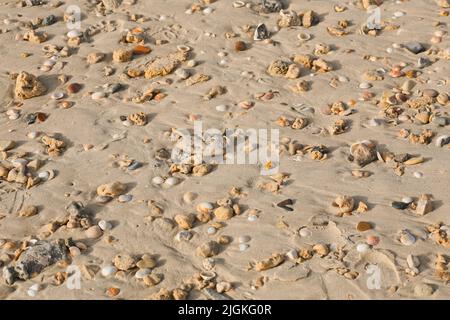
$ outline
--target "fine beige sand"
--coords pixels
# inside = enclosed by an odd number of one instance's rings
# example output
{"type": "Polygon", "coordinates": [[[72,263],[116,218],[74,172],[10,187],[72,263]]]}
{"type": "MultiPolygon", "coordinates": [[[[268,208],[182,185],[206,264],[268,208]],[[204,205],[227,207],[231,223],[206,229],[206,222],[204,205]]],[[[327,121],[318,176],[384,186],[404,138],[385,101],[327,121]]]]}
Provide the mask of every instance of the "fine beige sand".
{"type": "Polygon", "coordinates": [[[0,164],[7,172],[25,167],[21,159],[42,161],[40,167],[23,169],[31,178],[32,187],[0,174],[0,299],[142,299],[165,298],[212,299],[449,299],[450,262],[449,217],[450,148],[444,135],[449,135],[450,51],[448,31],[448,1],[419,0],[387,1],[380,6],[382,29],[375,36],[359,32],[369,16],[359,1],[284,1],[284,8],[301,14],[312,9],[317,20],[309,29],[303,26],[276,27],[281,14],[258,12],[258,1],[243,7],[233,7],[233,1],[142,0],[117,2],[119,7],[106,11],[101,1],[50,1],[41,5],[19,7],[17,1],[0,0],[0,141],[16,143],[0,154],[0,164]],[[204,128],[280,129],[280,173],[285,173],[283,181],[260,175],[260,165],[216,165],[205,175],[169,173],[170,161],[154,159],[164,147],[169,153],[175,144],[169,133],[176,129],[192,129],[194,120],[201,120],[204,128]],[[13,267],[37,242],[69,238],[64,249],[71,247],[65,261],[55,262],[26,279],[17,279],[11,284],[5,283],[5,268],[13,267]],[[266,72],[273,60],[292,62],[293,55],[310,54],[327,62],[333,68],[327,72],[311,70],[297,62],[301,73],[293,79],[266,72]],[[152,78],[126,76],[127,69],[146,70],[151,61],[177,52],[180,45],[190,46],[188,56],[166,75],[152,78]],[[81,36],[79,44],[68,41],[64,12],[70,4],[81,8],[81,31],[98,30],[96,34],[81,36]],[[15,95],[17,75],[25,71],[37,77],[48,90],[27,100],[15,95]],[[132,50],[139,44],[119,42],[130,30],[144,41],[140,44],[152,50],[146,54],[135,54],[126,62],[114,62],[113,52],[119,48],[132,50]],[[214,208],[233,203],[232,217],[223,221],[212,212],[206,214],[210,221],[196,219],[198,203],[211,202],[214,208]],[[376,158],[361,169],[351,158],[349,146],[364,140],[376,158]],[[82,203],[89,224],[72,227],[67,223],[65,207],[73,201],[82,203]],[[69,56],[60,56],[52,67],[40,68],[51,56],[42,49],[48,45],[69,46],[69,56]],[[97,187],[117,181],[125,188],[107,202],[97,194],[97,187]],[[80,289],[69,290],[66,270],[71,263],[81,270],[80,289]],[[180,241],[177,215],[189,215],[193,218],[187,222],[191,239],[180,241]],[[433,134],[429,143],[414,143],[414,136],[399,137],[402,128],[418,135],[428,128],[433,134]],[[65,142],[59,155],[51,152],[41,140],[48,135],[65,142]],[[196,248],[209,241],[216,241],[209,260],[211,271],[196,248]],[[253,29],[262,22],[270,32],[270,40],[253,41],[253,29]],[[120,83],[123,88],[96,101],[91,93],[104,92],[103,85],[120,83]],[[22,39],[34,24],[36,35],[46,31],[48,38],[39,43],[22,39]],[[344,21],[350,22],[342,36],[332,36],[326,29],[344,21]],[[210,80],[187,86],[181,71],[185,69],[191,79],[202,73],[210,80]],[[314,159],[307,146],[326,146],[327,158],[314,159]],[[147,122],[140,126],[124,118],[141,111],[147,115],[147,122]],[[332,202],[345,195],[352,198],[350,210],[335,207],[332,202]],[[341,118],[347,123],[343,133],[331,135],[328,128],[341,118]],[[413,201],[404,211],[392,208],[392,202],[411,196],[413,201]],[[305,119],[305,127],[295,130],[280,117],[305,119]],[[174,186],[156,185],[154,177],[178,177],[174,186]],[[415,55],[401,45],[415,41],[423,45],[423,51],[415,55]],[[101,269],[114,263],[127,270],[104,276],[101,269]],[[408,80],[416,84],[390,105],[385,101],[403,90],[408,80]],[[205,101],[204,95],[216,85],[225,88],[225,92],[205,101]],[[42,27],[36,19],[52,14],[58,19],[54,24],[42,27]],[[420,163],[408,165],[393,158],[404,153],[420,163]],[[295,93],[290,87],[307,80],[310,90],[295,93]],[[152,88],[162,93],[148,96],[141,104],[134,99],[152,88]],[[89,65],[87,55],[97,52],[105,54],[99,62],[89,65]],[[379,288],[368,288],[373,281],[372,265],[379,271],[379,288]],[[347,111],[335,112],[326,107],[342,100],[347,111]],[[293,199],[292,212],[275,205],[286,199],[293,199]],[[91,229],[102,219],[111,224],[111,230],[91,229]],[[364,72],[377,70],[382,79],[365,80],[364,72]],[[154,278],[138,279],[135,274],[146,267],[154,278]],[[29,206],[36,206],[37,214],[26,217],[19,213],[29,206]],[[430,99],[416,109],[407,103],[422,97],[430,99]],[[66,93],[70,83],[82,84],[78,93],[66,93]],[[136,160],[142,166],[131,171],[125,160],[136,160]],[[117,264],[117,255],[130,255],[132,260],[117,264]],[[258,263],[274,255],[273,259],[259,272],[258,263]],[[351,170],[367,171],[368,176],[357,178],[351,170]],[[328,53],[314,52],[318,44],[326,45],[328,53]],[[368,222],[370,230],[357,229],[358,222],[368,222]],[[236,51],[236,41],[244,41],[245,51],[236,51]],[[287,150],[294,140],[301,146],[293,152],[287,150]],[[419,56],[429,60],[429,65],[418,66],[419,56]],[[420,113],[428,114],[423,124],[415,116],[420,113]],[[241,108],[244,100],[255,104],[249,109],[241,108]],[[420,214],[419,202],[431,207],[420,214]],[[311,36],[307,41],[298,40],[299,33],[311,36]],[[61,100],[51,99],[55,93],[65,93],[61,100]],[[40,113],[34,123],[26,124],[35,113],[40,113]],[[187,192],[193,192],[192,201],[184,201],[187,192]],[[108,65],[115,70],[111,75],[104,75],[108,65]],[[216,111],[218,105],[227,105],[227,111],[216,111]],[[347,9],[336,13],[335,4],[347,9]],[[417,263],[408,266],[408,255],[417,263]],[[210,227],[216,227],[215,234],[207,234],[210,227]],[[55,176],[45,180],[46,170],[55,176]],[[368,210],[355,210],[365,203],[368,210]],[[162,210],[151,209],[151,201],[162,210]],[[54,228],[43,233],[51,222],[54,228]]]}

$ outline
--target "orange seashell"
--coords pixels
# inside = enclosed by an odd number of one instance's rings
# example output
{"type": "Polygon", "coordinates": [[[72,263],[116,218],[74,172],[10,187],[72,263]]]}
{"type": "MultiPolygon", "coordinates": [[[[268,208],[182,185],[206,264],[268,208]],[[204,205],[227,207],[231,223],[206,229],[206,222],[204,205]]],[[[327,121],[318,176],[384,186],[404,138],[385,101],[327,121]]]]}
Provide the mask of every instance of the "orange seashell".
{"type": "Polygon", "coordinates": [[[45,113],[39,112],[37,114],[37,118],[40,122],[44,122],[47,118],[47,115],[45,113]]]}
{"type": "Polygon", "coordinates": [[[151,49],[149,47],[141,45],[138,45],[133,48],[133,53],[136,54],[147,54],[151,52],[151,49]]]}
{"type": "Polygon", "coordinates": [[[107,295],[111,297],[117,296],[120,292],[120,289],[119,288],[111,287],[107,289],[107,295]]]}
{"type": "Polygon", "coordinates": [[[366,241],[368,245],[376,246],[380,241],[379,237],[373,235],[369,235],[371,236],[368,236],[366,241]]]}
{"type": "Polygon", "coordinates": [[[159,101],[163,100],[163,99],[168,95],[163,93],[159,93],[154,96],[154,100],[159,101]]]}
{"type": "Polygon", "coordinates": [[[131,32],[133,34],[139,34],[143,32],[143,29],[139,27],[136,27],[132,29],[131,32]]]}

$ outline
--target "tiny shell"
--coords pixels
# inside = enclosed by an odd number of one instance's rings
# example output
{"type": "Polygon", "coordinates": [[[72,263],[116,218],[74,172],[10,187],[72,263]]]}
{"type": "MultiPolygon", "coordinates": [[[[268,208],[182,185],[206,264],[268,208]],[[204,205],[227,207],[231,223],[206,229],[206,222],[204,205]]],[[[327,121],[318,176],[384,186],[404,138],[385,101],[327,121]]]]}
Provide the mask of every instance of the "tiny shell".
{"type": "Polygon", "coordinates": [[[416,171],[417,172],[413,172],[413,176],[416,178],[422,178],[423,177],[423,173],[416,171]]]}
{"type": "Polygon", "coordinates": [[[240,243],[245,243],[250,241],[252,239],[248,236],[239,236],[238,241],[240,243]]]}
{"type": "Polygon", "coordinates": [[[213,12],[213,8],[209,7],[205,8],[202,12],[204,13],[202,14],[208,15],[212,13],[213,12]]]}
{"type": "Polygon", "coordinates": [[[93,100],[97,100],[101,99],[105,97],[105,93],[101,92],[95,92],[93,93],[92,93],[91,97],[93,100]]]}
{"type": "Polygon", "coordinates": [[[214,279],[216,277],[216,273],[211,271],[204,271],[200,273],[201,278],[204,280],[208,281],[214,279]]]}
{"type": "Polygon", "coordinates": [[[243,1],[234,1],[233,3],[233,7],[238,8],[243,7],[245,6],[245,2],[243,1]]]}
{"type": "Polygon", "coordinates": [[[175,177],[170,177],[165,180],[164,184],[170,187],[175,185],[179,183],[179,179],[175,177]]]}
{"type": "Polygon", "coordinates": [[[77,30],[73,29],[75,30],[71,30],[67,33],[67,37],[72,38],[80,37],[82,35],[81,31],[77,30]]]}
{"type": "Polygon", "coordinates": [[[366,240],[367,244],[372,246],[376,246],[380,241],[379,237],[373,235],[369,235],[371,236],[368,236],[366,240]]]}
{"type": "Polygon", "coordinates": [[[121,195],[118,197],[118,201],[122,203],[130,202],[132,200],[133,196],[129,194],[125,194],[127,195],[121,195]]]}
{"type": "Polygon", "coordinates": [[[184,52],[188,52],[192,50],[191,49],[189,46],[183,45],[178,45],[177,48],[177,50],[184,52]]]}
{"type": "Polygon", "coordinates": [[[64,93],[60,92],[56,92],[52,94],[51,97],[54,100],[59,100],[63,98],[64,97],[64,93]]]}
{"type": "Polygon", "coordinates": [[[189,204],[193,202],[193,199],[194,201],[197,197],[197,194],[196,194],[192,192],[186,192],[183,196],[183,200],[184,202],[189,204]]]}
{"type": "Polygon", "coordinates": [[[450,142],[450,136],[448,135],[442,135],[436,138],[436,142],[435,143],[437,147],[441,147],[450,142]]]}
{"type": "Polygon", "coordinates": [[[225,105],[219,105],[215,107],[216,111],[220,112],[224,112],[227,111],[227,106],[225,105]]]}
{"type": "Polygon", "coordinates": [[[101,270],[101,275],[104,277],[108,277],[116,273],[117,272],[117,268],[116,267],[112,265],[110,265],[103,267],[101,270]]]}
{"type": "Polygon", "coordinates": [[[217,231],[218,230],[214,227],[208,227],[207,232],[207,234],[212,235],[216,233],[217,231]]]}
{"type": "Polygon", "coordinates": [[[424,160],[424,158],[422,157],[414,157],[409,159],[404,162],[405,165],[415,165],[423,162],[424,160]]]}
{"type": "Polygon", "coordinates": [[[199,203],[196,208],[197,211],[203,213],[208,213],[212,211],[213,209],[213,205],[211,203],[207,202],[201,202],[203,203],[199,203]]]}
{"type": "Polygon", "coordinates": [[[307,228],[302,228],[301,230],[300,228],[299,235],[302,237],[306,237],[311,236],[312,232],[307,228]]]}
{"type": "Polygon", "coordinates": [[[361,253],[367,252],[370,248],[368,244],[364,243],[361,243],[356,246],[356,250],[361,253]]]}
{"type": "Polygon", "coordinates": [[[160,185],[164,183],[165,180],[161,177],[159,176],[157,176],[152,179],[152,183],[156,185],[160,185]]]}
{"type": "Polygon", "coordinates": [[[105,220],[101,220],[98,222],[98,226],[104,231],[106,231],[112,229],[112,224],[109,222],[105,220]]]}
{"type": "Polygon", "coordinates": [[[411,234],[408,230],[402,230],[399,237],[399,241],[403,244],[408,246],[413,245],[416,241],[416,240],[415,236],[411,234]]]}
{"type": "Polygon", "coordinates": [[[298,39],[302,41],[307,41],[311,39],[311,35],[307,33],[299,33],[297,36],[298,39]]]}
{"type": "Polygon", "coordinates": [[[372,87],[372,84],[371,84],[367,82],[363,82],[359,84],[359,88],[362,89],[368,89],[372,87]]]}
{"type": "Polygon", "coordinates": [[[297,250],[292,249],[290,250],[286,253],[286,255],[289,259],[294,260],[298,259],[298,254],[297,250]]]}
{"type": "Polygon", "coordinates": [[[138,279],[143,279],[143,278],[151,273],[151,269],[147,268],[142,268],[144,269],[140,269],[135,273],[135,277],[138,279]]]}
{"type": "Polygon", "coordinates": [[[247,244],[239,244],[239,249],[241,252],[247,250],[249,247],[249,245],[247,244]]]}

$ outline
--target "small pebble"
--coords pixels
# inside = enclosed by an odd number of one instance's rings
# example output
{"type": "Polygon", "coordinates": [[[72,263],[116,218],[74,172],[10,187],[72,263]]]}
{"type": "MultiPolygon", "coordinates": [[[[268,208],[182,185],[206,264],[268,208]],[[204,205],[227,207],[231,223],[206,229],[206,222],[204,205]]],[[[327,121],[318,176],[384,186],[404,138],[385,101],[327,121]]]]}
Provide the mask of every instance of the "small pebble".
{"type": "Polygon", "coordinates": [[[112,265],[110,265],[103,267],[101,270],[101,275],[104,277],[109,277],[113,275],[118,271],[116,267],[112,265]]]}
{"type": "Polygon", "coordinates": [[[122,203],[126,203],[131,201],[133,197],[132,195],[128,194],[124,195],[120,195],[118,198],[118,201],[122,203]]]}

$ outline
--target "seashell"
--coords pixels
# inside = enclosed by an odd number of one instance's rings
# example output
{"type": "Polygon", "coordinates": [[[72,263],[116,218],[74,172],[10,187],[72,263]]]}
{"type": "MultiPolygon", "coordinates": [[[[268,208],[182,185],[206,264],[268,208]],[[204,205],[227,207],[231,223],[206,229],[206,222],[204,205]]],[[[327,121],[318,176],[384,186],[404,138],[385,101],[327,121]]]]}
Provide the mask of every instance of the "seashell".
{"type": "Polygon", "coordinates": [[[103,231],[101,230],[99,226],[93,226],[89,228],[85,231],[85,233],[86,237],[92,239],[96,239],[102,236],[103,235],[103,231]]]}
{"type": "Polygon", "coordinates": [[[129,194],[124,194],[126,195],[121,195],[118,197],[118,201],[122,203],[130,202],[132,200],[133,196],[129,194]]]}
{"type": "Polygon", "coordinates": [[[425,162],[423,157],[414,157],[412,158],[411,158],[403,162],[406,165],[414,165],[425,162]]]}
{"type": "Polygon", "coordinates": [[[247,244],[239,244],[239,249],[241,252],[246,251],[249,247],[249,245],[247,244]]]}
{"type": "Polygon", "coordinates": [[[240,8],[245,6],[245,2],[243,1],[234,1],[232,4],[234,8],[240,8]]]}
{"type": "Polygon", "coordinates": [[[100,272],[103,277],[109,277],[113,275],[118,271],[116,267],[112,265],[108,265],[108,266],[103,267],[100,272]]]}
{"type": "Polygon", "coordinates": [[[301,34],[300,32],[297,36],[297,38],[302,41],[307,41],[311,39],[311,35],[310,34],[301,32],[301,34]]]}
{"type": "Polygon", "coordinates": [[[219,105],[215,107],[216,111],[221,112],[226,112],[228,108],[226,105],[219,105]]]}
{"type": "Polygon", "coordinates": [[[55,176],[55,172],[52,170],[47,170],[49,171],[45,171],[38,173],[38,177],[43,180],[45,181],[52,180],[55,176]]]}
{"type": "Polygon", "coordinates": [[[408,230],[402,230],[400,233],[399,237],[399,241],[403,244],[408,246],[413,245],[416,241],[416,240],[415,236],[411,234],[408,230]]]}
{"type": "Polygon", "coordinates": [[[39,134],[38,132],[34,131],[30,132],[27,134],[27,136],[28,138],[33,139],[37,138],[39,134]]]}
{"type": "Polygon", "coordinates": [[[391,203],[391,206],[396,209],[401,210],[402,210],[406,209],[409,205],[410,204],[402,201],[400,203],[399,201],[395,201],[391,203]]]}
{"type": "Polygon", "coordinates": [[[197,197],[197,194],[196,194],[192,192],[186,192],[183,196],[183,200],[184,202],[189,204],[193,202],[197,197]]]}
{"type": "Polygon", "coordinates": [[[223,293],[231,290],[232,286],[229,282],[222,281],[216,284],[216,291],[219,293],[223,293]]]}
{"type": "Polygon", "coordinates": [[[51,95],[51,99],[55,100],[59,100],[63,98],[64,97],[64,93],[60,92],[56,92],[51,95]]]}
{"type": "Polygon", "coordinates": [[[415,171],[417,172],[413,172],[413,176],[416,178],[422,178],[423,177],[423,173],[419,172],[415,171]]]}
{"type": "Polygon", "coordinates": [[[362,89],[368,89],[372,87],[372,84],[371,84],[367,82],[363,82],[359,84],[359,88],[362,89]]]}
{"type": "Polygon", "coordinates": [[[258,216],[256,215],[249,215],[247,219],[249,220],[247,221],[254,222],[258,220],[258,216]]]}
{"type": "Polygon", "coordinates": [[[95,199],[96,202],[102,204],[104,204],[112,200],[112,197],[108,196],[97,196],[95,199]]]}
{"type": "Polygon", "coordinates": [[[211,271],[204,271],[200,273],[200,276],[203,280],[208,281],[212,280],[213,279],[217,276],[215,272],[211,271]]]}
{"type": "Polygon", "coordinates": [[[364,253],[368,251],[370,248],[368,244],[364,243],[361,243],[356,246],[356,250],[360,253],[364,253]]]}
{"type": "Polygon", "coordinates": [[[187,79],[190,75],[188,71],[184,69],[178,69],[175,71],[175,75],[179,78],[183,80],[187,79]]]}
{"type": "Polygon", "coordinates": [[[420,265],[420,261],[417,257],[410,254],[409,254],[406,259],[408,267],[411,268],[418,268],[420,265]]]}
{"type": "Polygon", "coordinates": [[[49,59],[47,61],[46,59],[43,63],[43,66],[52,67],[54,66],[56,62],[54,61],[56,60],[49,59]]]}
{"type": "Polygon", "coordinates": [[[213,209],[214,208],[213,204],[212,204],[208,202],[202,202],[197,205],[196,210],[201,213],[210,213],[213,209]]]}
{"type": "Polygon", "coordinates": [[[297,260],[299,256],[298,257],[298,253],[297,250],[292,249],[290,250],[286,253],[286,255],[287,257],[292,260],[297,260]]]}
{"type": "Polygon", "coordinates": [[[207,234],[212,235],[216,233],[217,231],[218,230],[214,227],[208,227],[207,232],[207,234]]]}
{"type": "Polygon", "coordinates": [[[370,119],[367,123],[368,126],[375,127],[380,125],[380,122],[379,124],[378,119],[377,119],[373,118],[375,119],[370,119]]]}
{"type": "Polygon", "coordinates": [[[165,180],[161,177],[159,176],[157,176],[152,179],[152,184],[159,185],[163,184],[165,180]]]}
{"type": "Polygon", "coordinates": [[[71,30],[67,33],[67,37],[70,38],[76,38],[81,36],[82,34],[82,32],[78,30],[74,29],[72,30],[71,30]]]}
{"type": "Polygon", "coordinates": [[[413,202],[415,200],[411,197],[403,197],[401,201],[404,203],[405,203],[409,204],[413,202]]]}
{"type": "Polygon", "coordinates": [[[140,269],[135,273],[135,277],[138,279],[143,279],[143,278],[151,273],[151,269],[147,268],[142,268],[144,269],[140,269]]]}
{"type": "Polygon", "coordinates": [[[250,241],[252,239],[248,236],[239,236],[238,241],[240,243],[245,243],[250,241]]]}
{"type": "Polygon", "coordinates": [[[184,52],[188,52],[192,50],[189,46],[185,45],[178,45],[177,48],[177,50],[184,52]]]}
{"type": "Polygon", "coordinates": [[[186,66],[192,68],[196,66],[196,61],[191,59],[192,60],[189,60],[186,62],[186,66]]]}
{"type": "Polygon", "coordinates": [[[206,7],[202,12],[204,13],[202,14],[208,15],[212,13],[213,12],[213,8],[209,7],[206,7]]]}
{"type": "Polygon", "coordinates": [[[299,231],[299,235],[302,237],[308,237],[312,235],[312,233],[308,228],[304,227],[303,229],[302,227],[299,231]]]}
{"type": "Polygon", "coordinates": [[[175,237],[176,240],[180,242],[181,241],[189,241],[192,237],[192,233],[190,231],[184,230],[182,231],[180,231],[175,237]]]}
{"type": "Polygon", "coordinates": [[[81,89],[81,85],[77,83],[72,83],[68,85],[66,91],[70,94],[74,94],[80,91],[81,89]]]}
{"type": "Polygon", "coordinates": [[[94,92],[93,94],[92,92],[91,98],[94,100],[99,100],[105,97],[105,93],[103,92],[94,92]]]}
{"type": "Polygon", "coordinates": [[[13,160],[12,159],[11,164],[16,168],[20,168],[18,167],[26,166],[28,162],[28,160],[27,159],[19,158],[18,158],[13,160]]]}
{"type": "Polygon", "coordinates": [[[437,138],[435,143],[437,147],[441,147],[449,143],[450,143],[450,135],[442,135],[438,137],[437,138]]]}
{"type": "Polygon", "coordinates": [[[101,230],[106,231],[111,230],[112,228],[112,224],[109,222],[105,220],[101,220],[98,222],[98,226],[99,226],[101,230]]]}
{"type": "Polygon", "coordinates": [[[373,246],[377,245],[380,241],[379,237],[372,235],[371,235],[367,237],[366,242],[369,245],[373,246]]]}
{"type": "Polygon", "coordinates": [[[77,247],[75,246],[71,246],[69,249],[70,254],[72,257],[79,256],[81,254],[81,250],[77,247]]]}
{"type": "Polygon", "coordinates": [[[178,178],[174,177],[170,177],[166,179],[164,183],[166,186],[170,187],[174,186],[180,182],[178,178]]]}
{"type": "Polygon", "coordinates": [[[405,15],[405,13],[400,11],[396,11],[396,13],[395,11],[393,15],[396,19],[397,18],[401,17],[405,15]]]}
{"type": "Polygon", "coordinates": [[[253,38],[255,41],[259,41],[264,40],[269,38],[270,34],[266,27],[264,23],[259,23],[255,29],[254,33],[253,38]]]}
{"type": "Polygon", "coordinates": [[[215,259],[213,258],[206,258],[202,261],[202,265],[205,270],[212,270],[215,266],[215,259]]]}
{"type": "Polygon", "coordinates": [[[250,109],[254,106],[254,102],[250,101],[240,101],[242,102],[238,102],[240,103],[238,104],[240,108],[242,108],[246,110],[250,109]]]}

